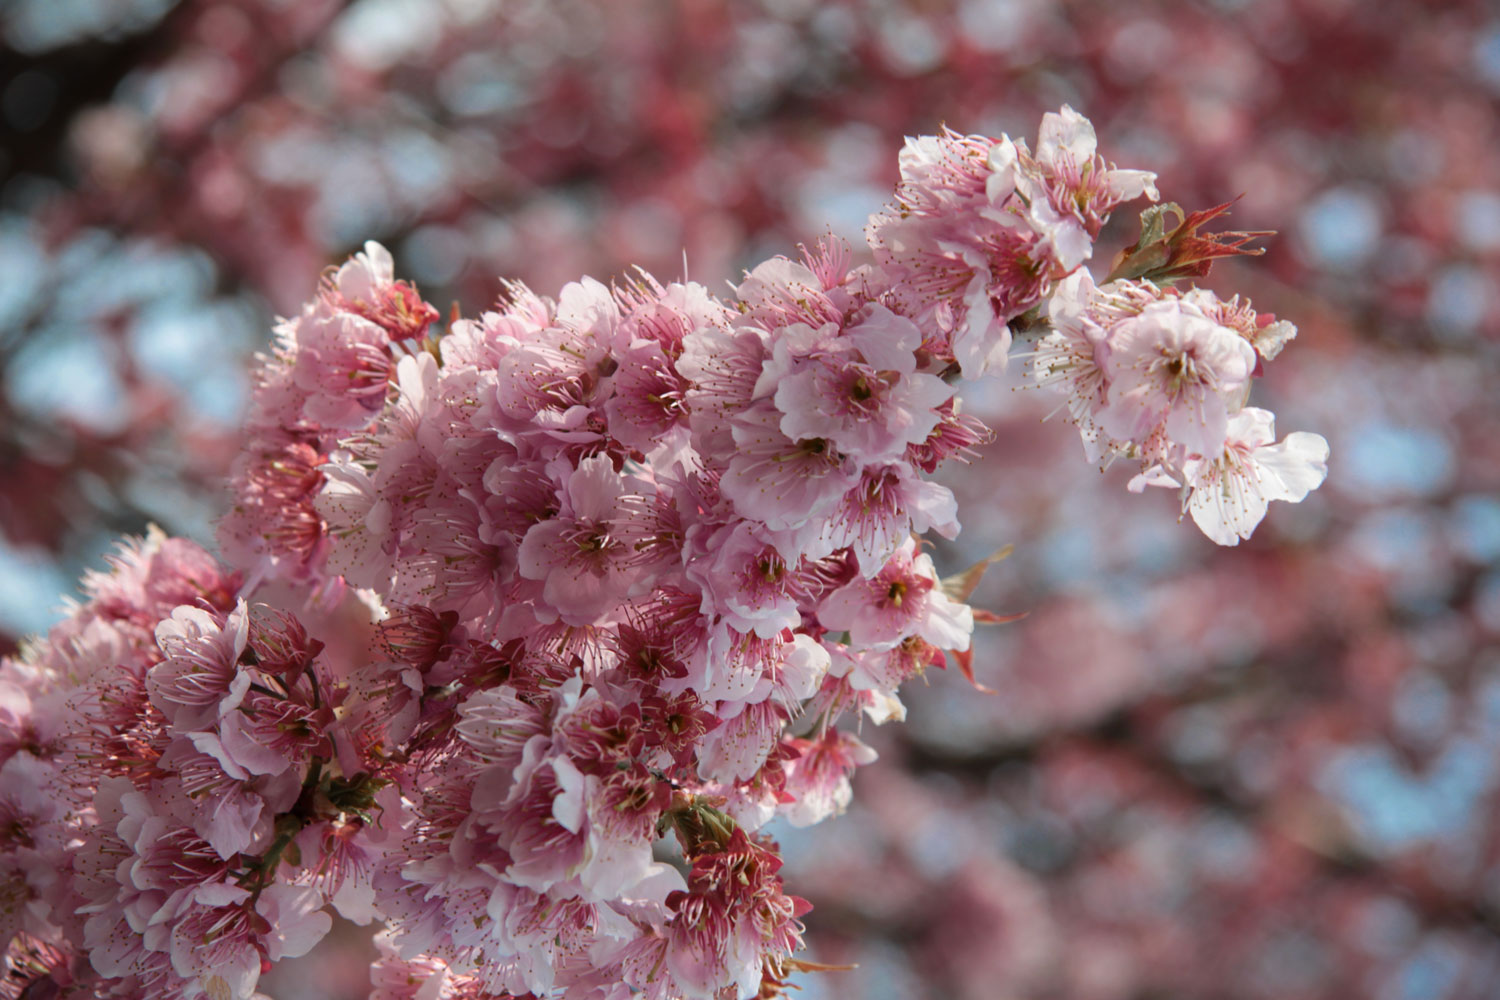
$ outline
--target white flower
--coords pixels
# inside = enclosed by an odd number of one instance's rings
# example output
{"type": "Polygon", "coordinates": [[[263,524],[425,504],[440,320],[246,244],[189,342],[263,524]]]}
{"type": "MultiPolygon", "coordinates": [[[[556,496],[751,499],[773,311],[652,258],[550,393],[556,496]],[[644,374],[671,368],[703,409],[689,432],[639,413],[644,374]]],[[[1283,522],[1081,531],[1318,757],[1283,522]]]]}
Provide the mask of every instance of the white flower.
{"type": "Polygon", "coordinates": [[[1270,500],[1299,502],[1322,483],[1327,473],[1328,444],[1321,435],[1296,431],[1274,445],[1274,415],[1263,409],[1247,407],[1230,419],[1226,444],[1221,454],[1211,461],[1196,457],[1185,464],[1184,471],[1191,490],[1184,505],[1202,532],[1219,545],[1237,545],[1241,538],[1248,539],[1266,513],[1270,500]]]}

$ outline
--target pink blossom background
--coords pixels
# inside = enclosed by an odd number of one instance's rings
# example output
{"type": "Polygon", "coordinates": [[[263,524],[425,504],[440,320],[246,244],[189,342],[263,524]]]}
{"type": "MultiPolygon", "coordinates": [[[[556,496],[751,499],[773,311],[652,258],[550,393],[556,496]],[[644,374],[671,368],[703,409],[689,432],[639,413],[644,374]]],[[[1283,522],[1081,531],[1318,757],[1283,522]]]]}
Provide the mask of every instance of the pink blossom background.
{"type": "MultiPolygon", "coordinates": [[[[1160,172],[1163,194],[1195,209],[1236,198],[1234,228],[1280,230],[1264,259],[1221,264],[1208,283],[1298,324],[1302,334],[1255,391],[1286,430],[1318,430],[1334,448],[1328,484],[1301,506],[1277,505],[1250,544],[1222,551],[1176,520],[1172,497],[1126,495],[1124,469],[1099,475],[1066,424],[1040,422],[1051,403],[1001,382],[968,399],[1000,432],[982,460],[951,478],[966,530],[937,554],[953,570],[1013,543],[974,603],[1028,618],[984,633],[974,662],[990,697],[943,673],[912,694],[908,724],[864,732],[884,758],[860,773],[849,814],[806,832],[781,828],[789,889],[811,899],[811,958],[859,967],[801,978],[804,999],[1486,998],[1500,994],[1500,171],[1500,12],[1478,0],[1210,0],[1201,3],[1001,0],[14,0],[0,12],[0,649],[53,621],[57,602],[118,535],[150,523],[210,543],[252,351],[266,344],[271,318],[309,296],[320,270],[375,237],[433,301],[479,309],[505,274],[548,294],[577,275],[616,276],[632,264],[713,284],[829,229],[852,239],[893,185],[901,136],[938,128],[1031,136],[1041,113],[1069,102],[1095,121],[1108,158],[1160,172]]],[[[368,931],[346,925],[313,958],[277,969],[264,989],[278,1000],[337,1000],[365,995],[368,931]]]]}

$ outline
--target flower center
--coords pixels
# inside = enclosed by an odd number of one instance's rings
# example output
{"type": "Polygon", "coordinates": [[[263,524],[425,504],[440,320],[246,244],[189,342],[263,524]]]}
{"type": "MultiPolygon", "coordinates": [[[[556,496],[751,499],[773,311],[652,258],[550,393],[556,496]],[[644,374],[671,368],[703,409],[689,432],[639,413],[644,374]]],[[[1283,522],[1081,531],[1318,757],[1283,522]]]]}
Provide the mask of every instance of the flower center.
{"type": "Polygon", "coordinates": [[[827,444],[825,440],[820,438],[813,438],[798,442],[798,449],[806,455],[823,455],[827,449],[827,444]]]}
{"type": "Polygon", "coordinates": [[[757,567],[765,582],[773,584],[779,581],[784,571],[784,566],[779,560],[766,556],[760,560],[757,567]]]}

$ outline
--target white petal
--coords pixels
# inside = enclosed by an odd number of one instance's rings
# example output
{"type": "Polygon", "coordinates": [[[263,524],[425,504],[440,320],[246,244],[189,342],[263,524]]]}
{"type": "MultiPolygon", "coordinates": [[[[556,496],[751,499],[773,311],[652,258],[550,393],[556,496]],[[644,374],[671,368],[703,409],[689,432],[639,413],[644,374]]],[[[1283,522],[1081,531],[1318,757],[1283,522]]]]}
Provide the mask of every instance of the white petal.
{"type": "Polygon", "coordinates": [[[1256,484],[1242,475],[1230,473],[1222,476],[1217,482],[1200,486],[1193,490],[1188,501],[1188,509],[1198,527],[1216,544],[1235,547],[1242,538],[1249,538],[1266,513],[1268,501],[1256,484]]]}
{"type": "Polygon", "coordinates": [[[1297,328],[1291,323],[1284,320],[1278,320],[1256,331],[1251,341],[1256,351],[1267,361],[1274,360],[1285,346],[1297,336],[1297,328]]]}
{"type": "Polygon", "coordinates": [[[1159,194],[1155,184],[1156,174],[1150,171],[1126,169],[1117,169],[1109,172],[1107,178],[1108,187],[1117,198],[1123,201],[1135,200],[1144,194],[1153,202],[1159,200],[1159,194]]]}
{"type": "Polygon", "coordinates": [[[986,181],[986,194],[992,205],[1000,205],[1014,193],[1016,185],[1016,168],[1018,161],[1018,153],[1014,143],[1007,137],[1003,137],[991,149],[987,158],[987,165],[992,172],[986,181]]]}
{"type": "Polygon", "coordinates": [[[1037,159],[1043,162],[1054,160],[1061,151],[1071,155],[1075,163],[1082,164],[1091,160],[1097,148],[1096,132],[1090,121],[1067,105],[1063,105],[1060,113],[1048,113],[1043,116],[1038,142],[1037,159]]]}
{"type": "Polygon", "coordinates": [[[1270,494],[1271,499],[1301,502],[1310,491],[1319,487],[1327,476],[1328,443],[1321,435],[1307,432],[1292,432],[1281,443],[1258,449],[1253,457],[1266,473],[1267,487],[1272,479],[1281,487],[1270,494]]]}

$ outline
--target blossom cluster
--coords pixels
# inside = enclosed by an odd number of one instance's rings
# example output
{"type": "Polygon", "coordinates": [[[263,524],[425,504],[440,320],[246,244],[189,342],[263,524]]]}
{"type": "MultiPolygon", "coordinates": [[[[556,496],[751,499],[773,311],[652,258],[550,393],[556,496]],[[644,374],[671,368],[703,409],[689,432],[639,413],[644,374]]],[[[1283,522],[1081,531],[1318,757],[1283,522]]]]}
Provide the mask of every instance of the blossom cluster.
{"type": "Polygon", "coordinates": [[[1203,532],[1219,545],[1234,545],[1250,536],[1272,500],[1299,502],[1325,478],[1328,447],[1321,435],[1297,431],[1276,443],[1273,413],[1246,404],[1251,379],[1296,333],[1289,322],[1258,314],[1237,297],[1225,302],[1204,288],[1182,291],[1143,280],[1120,280],[1098,287],[1082,269],[1065,278],[1047,304],[1050,332],[1038,342],[1030,370],[1035,382],[1065,395],[1090,460],[1139,459],[1143,470],[1129,483],[1132,491],[1151,486],[1177,487],[1183,492],[1183,506],[1203,532]]]}
{"type": "Polygon", "coordinates": [[[1003,369],[1014,334],[1048,327],[1033,370],[1081,398],[1069,407],[1093,448],[1145,461],[1144,482],[1179,477],[1200,526],[1211,495],[1297,500],[1321,480],[1325,453],[1308,434],[1271,447],[1244,397],[1257,353],[1269,358],[1291,332],[1201,291],[1178,293],[1140,279],[1095,287],[1083,267],[1112,208],[1155,191],[1153,175],[1104,163],[1087,120],[1067,108],[1045,117],[1035,153],[1023,142],[946,133],[909,142],[895,203],[870,221],[871,265],[832,240],[752,269],[725,302],[693,282],[569,283],[554,301],[509,283],[492,310],[435,331],[438,316],[375,243],[330,275],[312,302],[278,327],[275,351],[262,361],[221,541],[233,571],[189,543],[157,537],[127,548],[74,615],[19,661],[5,661],[0,741],[12,810],[0,933],[56,986],[99,997],[249,998],[268,963],[309,950],[332,924],[327,906],[354,921],[383,920],[374,998],[541,996],[707,1000],[775,996],[799,962],[806,902],[785,892],[767,822],[812,825],[844,809],[853,770],[875,758],[850,725],[902,718],[901,684],[951,659],[969,673],[971,575],[943,581],[919,536],[959,532],[954,495],[928,477],[988,439],[989,430],[960,407],[959,384],[1003,369]]]}

